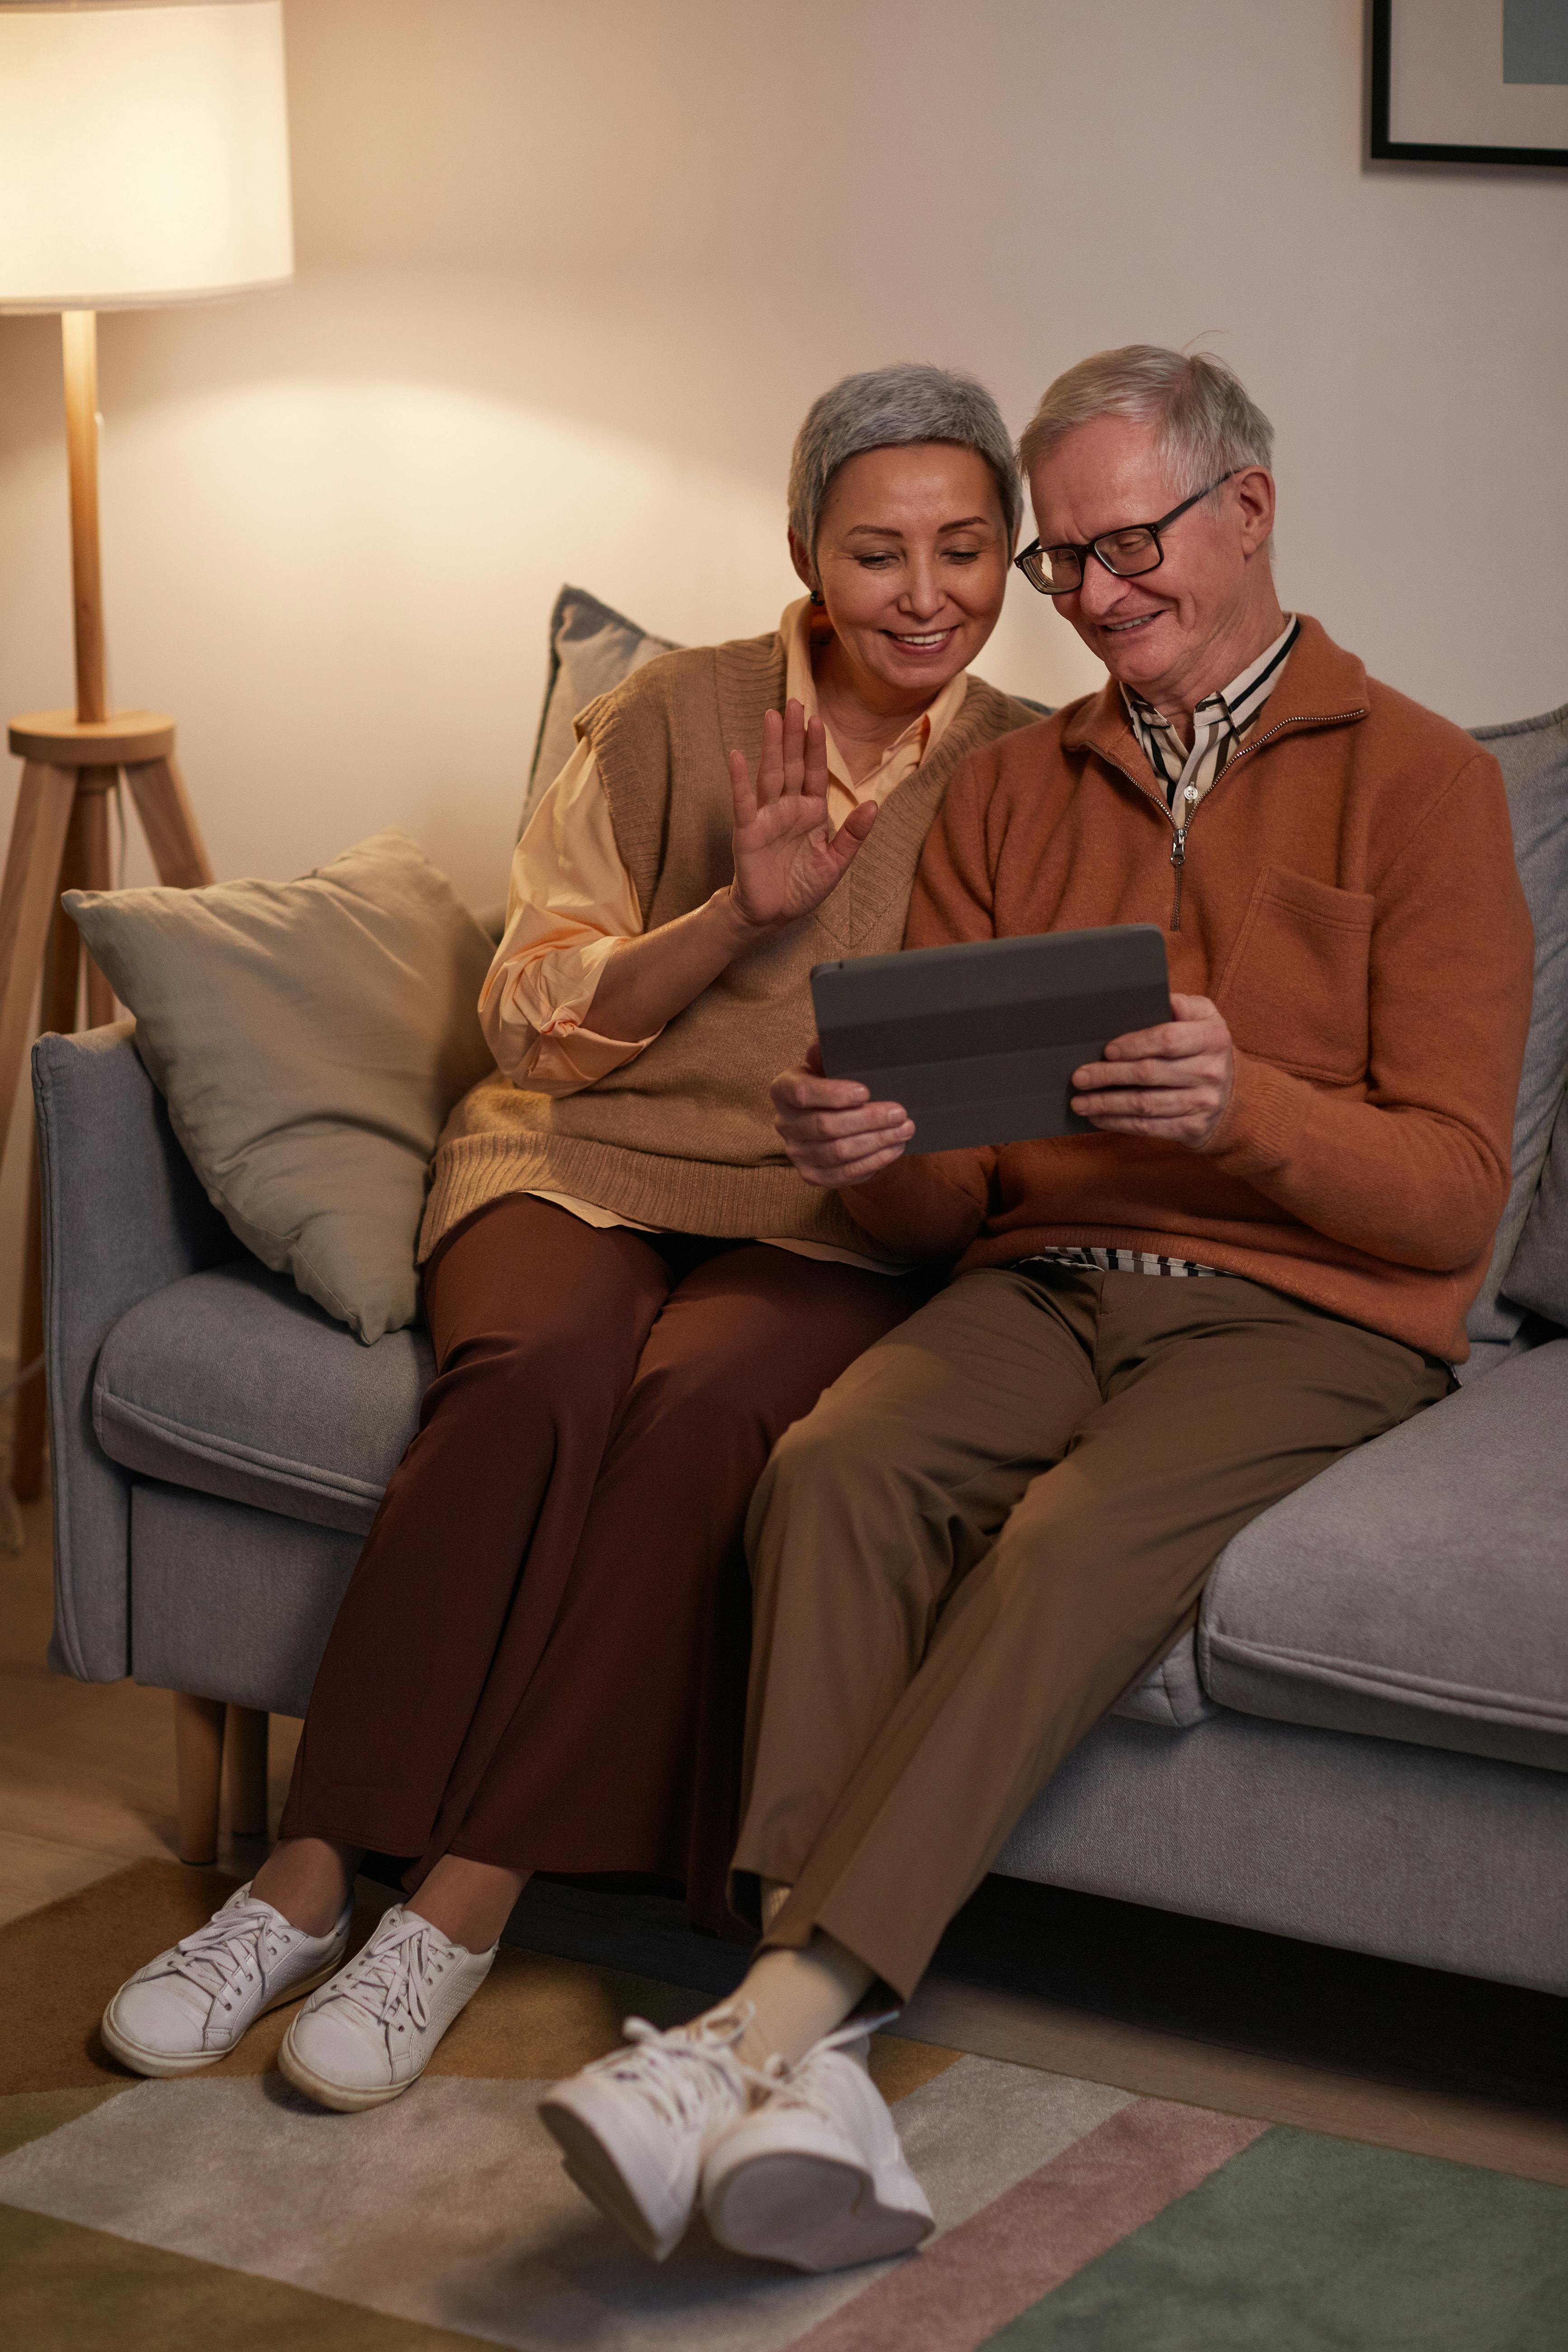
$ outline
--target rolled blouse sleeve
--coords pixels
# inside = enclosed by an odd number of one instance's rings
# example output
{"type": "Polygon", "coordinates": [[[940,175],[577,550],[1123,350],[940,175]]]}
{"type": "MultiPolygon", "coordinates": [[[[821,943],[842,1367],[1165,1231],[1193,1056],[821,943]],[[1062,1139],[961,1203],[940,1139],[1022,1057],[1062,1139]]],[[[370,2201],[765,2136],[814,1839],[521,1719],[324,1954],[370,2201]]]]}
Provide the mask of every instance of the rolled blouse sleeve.
{"type": "Polygon", "coordinates": [[[479,1002],[481,1025],[502,1074],[532,1090],[561,1097],[581,1089],[633,1059],[653,1041],[652,1036],[633,1042],[605,1038],[585,1025],[605,963],[625,940],[641,935],[644,927],[637,897],[615,840],[608,804],[591,745],[582,741],[542,799],[513,853],[505,930],[479,1002]]]}

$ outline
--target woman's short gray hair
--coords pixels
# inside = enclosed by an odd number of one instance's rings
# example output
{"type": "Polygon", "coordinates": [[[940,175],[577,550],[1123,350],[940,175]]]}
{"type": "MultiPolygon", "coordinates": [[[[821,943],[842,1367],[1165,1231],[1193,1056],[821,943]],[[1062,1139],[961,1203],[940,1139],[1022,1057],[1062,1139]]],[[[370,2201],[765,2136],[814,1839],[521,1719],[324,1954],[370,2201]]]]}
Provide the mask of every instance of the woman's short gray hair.
{"type": "Polygon", "coordinates": [[[987,462],[995,478],[1010,549],[1016,544],[1022,510],[1022,497],[1011,441],[998,407],[989,392],[973,377],[925,363],[902,362],[847,376],[819,397],[809,410],[795,442],[789,478],[789,521],[803,544],[813,555],[822,510],[833,477],[850,457],[883,447],[943,441],[972,448],[987,462]]]}
{"type": "Polygon", "coordinates": [[[1157,426],[1161,455],[1168,464],[1173,489],[1187,496],[1244,465],[1272,466],[1273,428],[1229,366],[1212,355],[1184,353],[1143,343],[1093,354],[1055,379],[1018,441],[1018,462],[1025,475],[1077,428],[1107,416],[1121,416],[1157,426]]]}

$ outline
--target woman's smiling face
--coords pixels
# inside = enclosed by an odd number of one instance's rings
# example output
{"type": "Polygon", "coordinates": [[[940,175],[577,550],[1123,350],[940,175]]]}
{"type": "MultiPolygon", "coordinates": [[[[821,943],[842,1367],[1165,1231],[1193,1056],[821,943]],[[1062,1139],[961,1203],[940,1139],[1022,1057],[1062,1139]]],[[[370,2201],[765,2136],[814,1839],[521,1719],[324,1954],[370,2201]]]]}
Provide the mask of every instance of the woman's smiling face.
{"type": "Polygon", "coordinates": [[[931,442],[866,451],[839,467],[829,486],[819,520],[814,558],[791,533],[792,556],[804,581],[819,587],[847,675],[841,682],[857,688],[874,708],[921,709],[976,657],[995,625],[1006,589],[1010,555],[998,487],[989,464],[976,450],[958,444],[931,442]]]}

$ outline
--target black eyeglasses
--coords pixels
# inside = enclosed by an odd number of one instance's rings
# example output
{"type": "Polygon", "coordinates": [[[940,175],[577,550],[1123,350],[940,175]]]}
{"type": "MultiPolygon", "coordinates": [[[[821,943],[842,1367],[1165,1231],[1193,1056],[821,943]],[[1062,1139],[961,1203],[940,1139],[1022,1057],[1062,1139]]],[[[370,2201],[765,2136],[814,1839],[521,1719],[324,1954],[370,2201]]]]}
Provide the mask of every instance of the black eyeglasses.
{"type": "Polygon", "coordinates": [[[1153,522],[1127,526],[1104,533],[1088,544],[1065,543],[1046,548],[1037,540],[1013,561],[1037,592],[1055,597],[1073,593],[1082,585],[1086,562],[1090,554],[1116,578],[1133,578],[1156,570],[1164,560],[1160,533],[1241,469],[1236,467],[1153,522]]]}

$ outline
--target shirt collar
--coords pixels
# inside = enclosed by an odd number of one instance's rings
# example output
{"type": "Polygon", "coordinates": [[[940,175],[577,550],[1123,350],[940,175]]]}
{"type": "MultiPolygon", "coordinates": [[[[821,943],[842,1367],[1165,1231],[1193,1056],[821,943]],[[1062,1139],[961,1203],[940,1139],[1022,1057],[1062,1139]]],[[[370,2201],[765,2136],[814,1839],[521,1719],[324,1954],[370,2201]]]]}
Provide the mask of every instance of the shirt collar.
{"type": "MultiPolygon", "coordinates": [[[[1298,616],[1290,615],[1281,632],[1261,654],[1223,688],[1200,700],[1194,712],[1194,741],[1200,730],[1220,730],[1240,735],[1253,723],[1271,692],[1301,626],[1298,616]]],[[[1174,733],[1174,724],[1133,688],[1121,685],[1121,693],[1135,731],[1141,727],[1164,734],[1174,733]]]]}
{"type": "MultiPolygon", "coordinates": [[[[1312,729],[1358,723],[1369,715],[1369,683],[1363,661],[1334,643],[1316,619],[1298,614],[1300,634],[1280,672],[1268,705],[1271,734],[1286,729],[1312,729]]],[[[1058,714],[1064,752],[1089,752],[1131,776],[1143,754],[1118,682],[1108,675],[1099,690],[1079,698],[1058,714]]]]}
{"type": "MultiPolygon", "coordinates": [[[[833,634],[819,608],[814,608],[809,597],[801,597],[784,607],[778,628],[786,654],[785,697],[801,701],[807,719],[820,716],[812,663],[814,617],[823,638],[833,634]]],[[[932,748],[961,709],[968,690],[968,671],[961,671],[886,749],[881,766],[916,737],[921,741],[922,757],[932,748]]],[[[843,759],[829,730],[826,730],[829,775],[847,789],[853,790],[847,764],[843,759]]]]}

